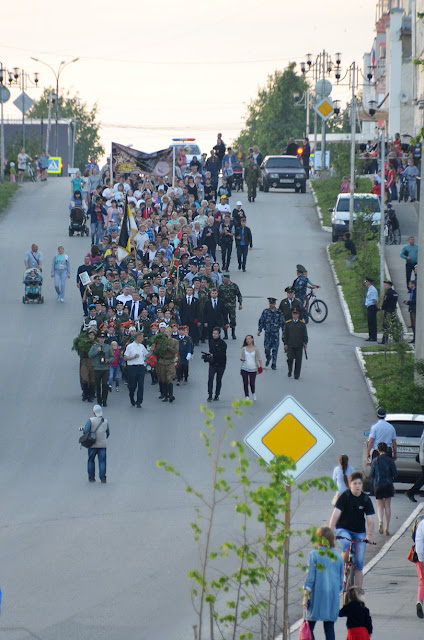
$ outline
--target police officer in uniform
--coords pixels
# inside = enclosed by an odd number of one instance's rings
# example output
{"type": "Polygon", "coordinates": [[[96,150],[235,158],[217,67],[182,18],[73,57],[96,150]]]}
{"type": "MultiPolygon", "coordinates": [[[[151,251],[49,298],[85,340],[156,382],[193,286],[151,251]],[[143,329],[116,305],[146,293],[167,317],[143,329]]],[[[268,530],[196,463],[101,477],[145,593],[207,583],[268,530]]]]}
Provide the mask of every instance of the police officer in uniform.
{"type": "Polygon", "coordinates": [[[300,309],[302,308],[301,302],[295,296],[295,289],[289,286],[285,288],[285,292],[287,293],[287,297],[283,299],[280,303],[279,307],[279,311],[283,314],[285,321],[292,319],[292,310],[296,307],[300,309]]]}
{"type": "Polygon", "coordinates": [[[284,331],[285,320],[281,311],[276,308],[276,298],[268,297],[269,304],[269,308],[263,310],[258,323],[258,330],[257,334],[259,337],[263,329],[265,331],[264,346],[266,358],[266,366],[268,366],[272,358],[272,370],[276,369],[277,358],[279,345],[279,336],[280,328],[284,331]]]}
{"type": "MultiPolygon", "coordinates": [[[[223,274],[223,283],[219,289],[219,295],[224,304],[232,333],[232,339],[236,339],[235,331],[236,323],[236,302],[238,299],[239,306],[239,310],[242,310],[242,296],[238,285],[230,280],[230,275],[228,272],[223,274]]],[[[228,331],[225,327],[224,332],[224,339],[228,339],[228,331]]]]}
{"type": "Polygon", "coordinates": [[[393,282],[389,280],[386,281],[384,281],[384,285],[385,293],[382,304],[381,309],[383,312],[383,335],[382,339],[381,344],[385,344],[389,337],[385,334],[387,315],[395,313],[398,300],[398,294],[393,288],[393,282]]]}
{"type": "Polygon", "coordinates": [[[288,377],[292,377],[293,361],[295,361],[295,366],[294,375],[295,379],[299,379],[301,368],[303,351],[308,342],[308,336],[306,324],[300,318],[300,311],[298,308],[294,308],[292,312],[292,319],[287,321],[285,325],[283,335],[284,349],[287,353],[288,377]]]}

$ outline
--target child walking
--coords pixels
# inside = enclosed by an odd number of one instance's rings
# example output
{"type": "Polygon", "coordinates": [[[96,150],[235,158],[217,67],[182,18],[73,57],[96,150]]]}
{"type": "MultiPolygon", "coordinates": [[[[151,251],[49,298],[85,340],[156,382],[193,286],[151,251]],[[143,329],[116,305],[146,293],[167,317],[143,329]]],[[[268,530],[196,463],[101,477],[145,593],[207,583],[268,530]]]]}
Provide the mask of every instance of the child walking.
{"type": "Polygon", "coordinates": [[[120,370],[121,372],[119,361],[120,363],[120,355],[121,351],[116,341],[112,341],[111,346],[114,356],[114,360],[110,363],[109,374],[109,391],[112,391],[112,385],[115,380],[116,390],[119,393],[120,370]]]}
{"type": "Polygon", "coordinates": [[[16,183],[16,173],[15,164],[14,162],[10,162],[10,182],[15,183],[16,183]]]}
{"type": "Polygon", "coordinates": [[[347,635],[347,640],[369,640],[373,630],[372,626],[372,622],[369,610],[365,605],[364,600],[364,590],[359,587],[350,587],[345,596],[345,603],[339,613],[339,617],[347,617],[346,625],[348,630],[347,635]]]}

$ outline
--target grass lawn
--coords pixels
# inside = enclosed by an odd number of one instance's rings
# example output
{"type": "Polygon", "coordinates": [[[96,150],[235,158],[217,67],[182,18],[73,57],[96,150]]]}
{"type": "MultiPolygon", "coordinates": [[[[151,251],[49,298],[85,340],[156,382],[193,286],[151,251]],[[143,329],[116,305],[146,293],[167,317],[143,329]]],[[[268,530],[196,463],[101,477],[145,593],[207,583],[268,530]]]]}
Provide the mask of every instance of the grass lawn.
{"type": "MultiPolygon", "coordinates": [[[[366,333],[368,329],[366,315],[366,309],[364,303],[366,292],[366,288],[364,282],[364,278],[361,274],[361,255],[358,251],[358,261],[352,263],[351,269],[346,266],[344,243],[340,240],[339,242],[330,244],[329,250],[330,255],[334,262],[334,267],[343,290],[344,296],[350,312],[355,332],[366,333]]],[[[374,241],[370,241],[369,246],[372,262],[379,265],[379,255],[377,243],[374,241]]],[[[372,275],[377,283],[379,280],[379,274],[373,270],[372,275]]]]}
{"type": "MultiPolygon", "coordinates": [[[[337,197],[340,192],[340,187],[343,180],[337,176],[321,180],[318,178],[311,181],[311,185],[316,195],[323,218],[323,226],[331,226],[331,214],[327,210],[334,207],[336,202],[337,197]]],[[[359,185],[358,192],[370,193],[372,185],[371,178],[359,178],[359,185]]]]}
{"type": "Polygon", "coordinates": [[[19,187],[17,183],[4,182],[6,183],[0,183],[0,213],[5,209],[7,205],[9,200],[17,190],[19,187]]]}
{"type": "Polygon", "coordinates": [[[405,354],[405,363],[402,370],[399,354],[393,352],[385,357],[383,353],[369,356],[363,347],[362,352],[365,360],[367,373],[375,388],[379,404],[389,412],[424,413],[424,392],[422,387],[417,386],[414,382],[414,354],[410,352],[405,354]]]}

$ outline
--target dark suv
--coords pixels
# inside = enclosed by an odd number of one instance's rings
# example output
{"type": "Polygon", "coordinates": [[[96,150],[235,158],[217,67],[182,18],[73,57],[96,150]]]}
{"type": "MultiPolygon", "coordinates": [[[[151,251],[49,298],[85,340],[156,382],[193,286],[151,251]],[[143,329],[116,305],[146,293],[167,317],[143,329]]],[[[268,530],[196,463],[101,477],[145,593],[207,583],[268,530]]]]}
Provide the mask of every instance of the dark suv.
{"type": "Polygon", "coordinates": [[[259,191],[268,192],[270,188],[280,188],[284,189],[291,188],[297,192],[306,193],[306,173],[299,158],[295,156],[283,155],[281,156],[266,156],[260,168],[259,185],[259,191]]]}

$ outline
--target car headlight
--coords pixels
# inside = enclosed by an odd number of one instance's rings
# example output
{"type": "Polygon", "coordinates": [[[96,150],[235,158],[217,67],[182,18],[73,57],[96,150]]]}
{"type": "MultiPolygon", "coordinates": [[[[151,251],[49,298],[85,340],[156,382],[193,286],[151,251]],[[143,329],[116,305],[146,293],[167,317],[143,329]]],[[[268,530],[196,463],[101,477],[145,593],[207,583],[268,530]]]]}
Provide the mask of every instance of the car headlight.
{"type": "Polygon", "coordinates": [[[335,218],[334,220],[334,224],[339,225],[344,225],[345,223],[346,222],[342,219],[335,218]]]}
{"type": "Polygon", "coordinates": [[[295,178],[298,179],[303,179],[305,176],[305,174],[301,173],[303,174],[295,174],[295,178]]]}

